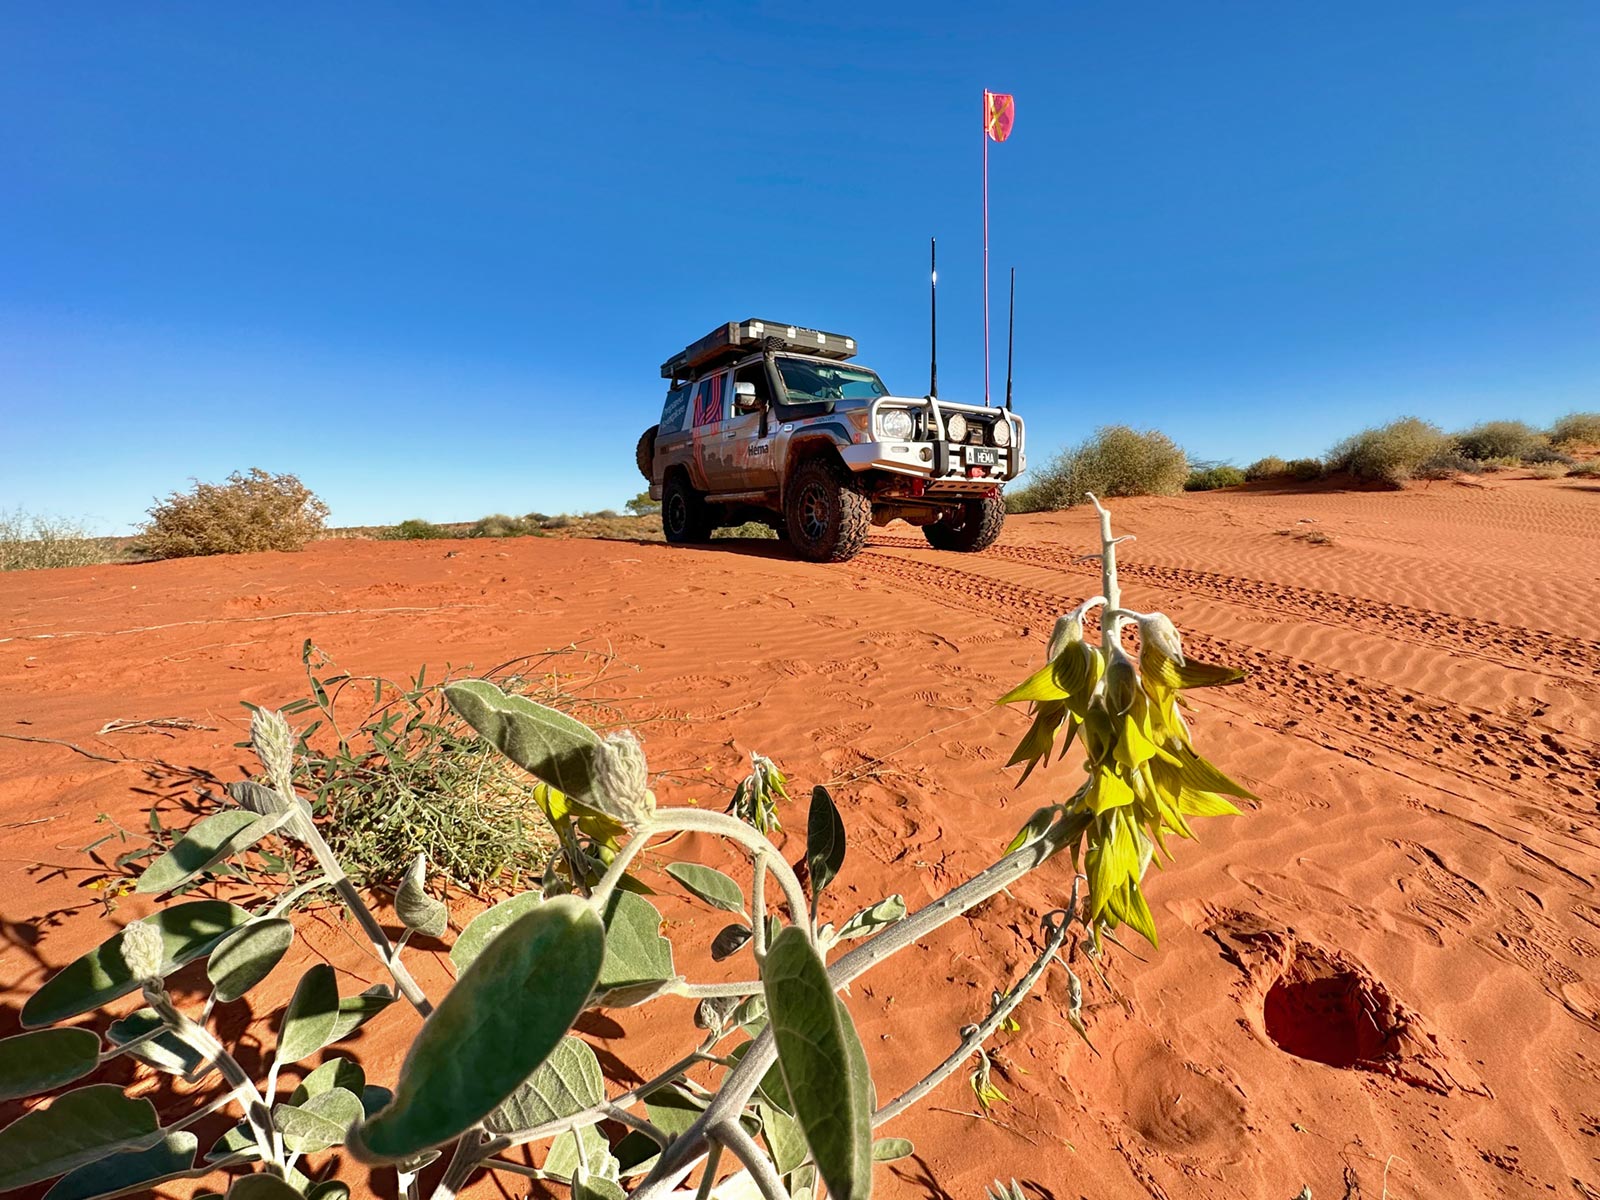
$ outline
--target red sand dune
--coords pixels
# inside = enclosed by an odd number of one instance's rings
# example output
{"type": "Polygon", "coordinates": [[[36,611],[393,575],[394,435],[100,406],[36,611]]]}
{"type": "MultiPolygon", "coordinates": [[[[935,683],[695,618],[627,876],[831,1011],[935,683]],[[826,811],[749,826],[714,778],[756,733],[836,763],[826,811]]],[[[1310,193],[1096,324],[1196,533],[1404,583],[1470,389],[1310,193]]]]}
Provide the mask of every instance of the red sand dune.
{"type": "MultiPolygon", "coordinates": [[[[1197,694],[1196,737],[1208,755],[1264,797],[1257,812],[1209,821],[1147,885],[1163,938],[1159,952],[1114,955],[1112,991],[1088,982],[1093,1056],[1064,1022],[1065,977],[1055,971],[994,1044],[997,1083],[1011,1100],[980,1120],[963,1073],[887,1132],[914,1139],[917,1157],[879,1170],[880,1196],[975,1198],[995,1175],[1035,1183],[1044,1197],[1293,1197],[1399,1197],[1600,1196],[1600,629],[1600,485],[1518,480],[1380,492],[1256,490],[1118,503],[1127,604],[1172,615],[1196,656],[1251,668],[1244,686],[1197,694]]],[[[807,566],[757,542],[695,549],[617,542],[323,542],[302,553],[0,575],[0,732],[237,774],[244,699],[276,705],[304,694],[298,649],[308,635],[349,670],[405,676],[421,665],[479,665],[569,642],[615,650],[621,684],[668,804],[723,804],[754,749],[777,758],[796,786],[785,820],[800,829],[809,785],[828,781],[845,814],[850,852],[830,906],[836,918],[896,890],[916,906],[989,864],[1033,808],[1064,796],[1079,776],[1071,760],[1035,774],[1020,791],[1002,766],[1027,718],[991,702],[1038,663],[1053,617],[1096,588],[1091,513],[1012,519],[1000,546],[977,558],[936,552],[898,525],[842,567],[807,566]],[[216,730],[96,735],[110,720],[167,716],[216,730]]],[[[145,907],[138,896],[103,917],[78,848],[104,833],[100,812],[136,829],[153,797],[136,766],[87,759],[57,745],[0,740],[0,1034],[41,979],[145,907]]],[[[860,982],[850,998],[883,1096],[918,1078],[1030,960],[1040,913],[1065,896],[1070,867],[1056,862],[860,982]]],[[[591,1021],[584,1028],[610,1065],[645,1075],[691,1038],[687,1003],[591,1021]]],[[[376,965],[326,911],[307,918],[300,949],[375,983],[376,965]]],[[[392,1078],[416,1021],[393,1008],[351,1046],[376,1081],[392,1078]]],[[[721,923],[688,905],[667,905],[676,941],[703,944],[721,923]]],[[[286,965],[252,996],[257,1018],[271,1019],[297,977],[286,965]]],[[[420,954],[416,970],[431,990],[447,983],[444,955],[420,954]]],[[[524,1194],[511,1176],[475,1194],[524,1194]]],[[[169,812],[187,788],[159,790],[169,812]]]]}

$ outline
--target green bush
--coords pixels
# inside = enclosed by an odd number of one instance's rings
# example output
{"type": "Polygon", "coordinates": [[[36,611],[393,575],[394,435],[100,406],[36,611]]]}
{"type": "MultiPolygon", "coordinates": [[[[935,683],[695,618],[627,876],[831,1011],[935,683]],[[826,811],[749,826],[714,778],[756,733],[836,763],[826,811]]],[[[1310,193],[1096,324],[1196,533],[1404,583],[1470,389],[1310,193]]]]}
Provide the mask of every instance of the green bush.
{"type": "Polygon", "coordinates": [[[1019,512],[1056,510],[1082,503],[1087,492],[1102,499],[1144,495],[1173,495],[1181,492],[1190,474],[1186,454],[1165,434],[1155,430],[1139,431],[1123,426],[1106,426],[1078,446],[1065,449],[1023,489],[1008,498],[1008,508],[1019,512]]]}
{"type": "Polygon", "coordinates": [[[1247,480],[1247,473],[1232,465],[1219,465],[1191,472],[1184,484],[1184,491],[1206,491],[1243,485],[1247,480]]]}
{"type": "Polygon", "coordinates": [[[1467,457],[1452,449],[1443,453],[1437,454],[1417,466],[1412,473],[1413,478],[1425,480],[1444,480],[1463,474],[1477,474],[1500,468],[1496,465],[1467,457]]]}
{"type": "Polygon", "coordinates": [[[429,540],[449,538],[453,536],[447,529],[422,519],[410,519],[401,522],[385,533],[384,537],[390,540],[429,540]]]}
{"type": "Polygon", "coordinates": [[[642,491],[626,502],[625,506],[629,512],[637,516],[642,516],[660,513],[661,502],[651,498],[648,491],[642,491]]]}
{"type": "Polygon", "coordinates": [[[1286,477],[1290,472],[1289,465],[1285,460],[1275,456],[1268,456],[1257,460],[1247,466],[1244,470],[1245,479],[1252,482],[1286,477]]]}
{"type": "Polygon", "coordinates": [[[1311,482],[1321,479],[1326,472],[1322,460],[1313,458],[1291,460],[1287,465],[1287,473],[1297,481],[1302,482],[1311,482]]]}
{"type": "Polygon", "coordinates": [[[1565,415],[1556,421],[1549,432],[1549,440],[1556,445],[1575,445],[1600,446],[1600,412],[1574,412],[1565,415]]]}
{"type": "Polygon", "coordinates": [[[1575,461],[1571,456],[1558,450],[1554,446],[1542,443],[1520,457],[1522,462],[1529,465],[1551,464],[1566,466],[1572,465],[1575,461]]]}
{"type": "Polygon", "coordinates": [[[274,475],[255,467],[247,473],[234,472],[223,485],[197,482],[189,493],[174,492],[149,510],[150,519],[139,533],[139,548],[155,559],[266,551],[297,551],[324,532],[328,507],[293,474],[274,475]]]}
{"type": "Polygon", "coordinates": [[[1362,431],[1336,445],[1326,457],[1329,470],[1346,472],[1357,478],[1386,483],[1397,486],[1412,478],[1423,465],[1450,453],[1455,449],[1455,441],[1436,426],[1414,417],[1404,417],[1387,425],[1362,431]]]}
{"type": "Polygon", "coordinates": [[[527,518],[519,518],[501,514],[494,514],[480,519],[472,528],[470,536],[475,537],[501,538],[531,536],[538,536],[541,532],[538,527],[527,518]]]}
{"type": "Polygon", "coordinates": [[[1521,421],[1502,420],[1482,423],[1455,435],[1454,440],[1460,453],[1468,458],[1482,461],[1506,458],[1523,459],[1536,450],[1547,445],[1546,435],[1521,421]]]}
{"type": "Polygon", "coordinates": [[[91,537],[82,526],[67,520],[26,513],[20,508],[12,512],[0,512],[0,571],[95,565],[111,561],[112,553],[107,540],[91,537]]]}

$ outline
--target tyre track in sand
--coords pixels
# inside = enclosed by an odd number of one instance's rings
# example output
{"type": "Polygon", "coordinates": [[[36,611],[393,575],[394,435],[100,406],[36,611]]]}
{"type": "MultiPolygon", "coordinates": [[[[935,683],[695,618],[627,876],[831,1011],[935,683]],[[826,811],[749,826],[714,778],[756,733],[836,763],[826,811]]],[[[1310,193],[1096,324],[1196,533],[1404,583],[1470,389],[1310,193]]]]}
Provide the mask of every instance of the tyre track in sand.
{"type": "MultiPolygon", "coordinates": [[[[1565,678],[1600,679],[1600,643],[1550,632],[1332,592],[1194,569],[1119,562],[1119,575],[1158,587],[1219,600],[1233,605],[1293,616],[1334,627],[1368,630],[1397,640],[1435,647],[1502,665],[1565,678]]],[[[999,545],[988,548],[985,555],[1005,560],[1098,576],[1098,565],[1061,552],[1036,547],[999,545]]],[[[924,540],[877,538],[869,546],[927,551],[924,540]]]]}
{"type": "MultiPolygon", "coordinates": [[[[1249,669],[1243,687],[1255,689],[1264,703],[1237,706],[1236,715],[1263,727],[1305,738],[1326,748],[1365,761],[1376,747],[1545,808],[1557,804],[1575,827],[1600,828],[1595,793],[1600,786],[1600,747],[1563,732],[1543,730],[1526,721],[1475,709],[1350,673],[1330,670],[1290,656],[1185,629],[1184,642],[1199,658],[1249,669]]],[[[895,588],[968,611],[1013,617],[1044,632],[1070,604],[1066,595],[869,549],[849,565],[895,588]]],[[[1216,701],[1227,708],[1226,692],[1218,692],[1216,701]]]]}

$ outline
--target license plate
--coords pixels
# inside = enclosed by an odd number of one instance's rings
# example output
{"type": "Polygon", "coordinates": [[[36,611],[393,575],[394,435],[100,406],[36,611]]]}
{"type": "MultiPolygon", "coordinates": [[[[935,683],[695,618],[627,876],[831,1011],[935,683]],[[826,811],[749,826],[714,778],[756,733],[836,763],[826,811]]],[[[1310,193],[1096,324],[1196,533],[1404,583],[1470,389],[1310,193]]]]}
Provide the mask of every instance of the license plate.
{"type": "Polygon", "coordinates": [[[998,451],[992,448],[970,447],[967,451],[967,460],[969,465],[988,466],[998,465],[998,451]]]}

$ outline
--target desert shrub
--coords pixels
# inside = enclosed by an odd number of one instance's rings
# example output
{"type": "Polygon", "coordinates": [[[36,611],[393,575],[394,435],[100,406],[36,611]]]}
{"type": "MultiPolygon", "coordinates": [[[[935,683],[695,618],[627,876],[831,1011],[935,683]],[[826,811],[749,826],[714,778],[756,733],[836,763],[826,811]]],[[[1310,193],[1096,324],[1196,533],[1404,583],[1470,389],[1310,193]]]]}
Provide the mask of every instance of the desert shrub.
{"type": "Polygon", "coordinates": [[[1568,477],[1581,478],[1600,478],[1600,460],[1593,460],[1572,465],[1567,471],[1568,477]]]}
{"type": "Polygon", "coordinates": [[[583,514],[583,519],[588,520],[613,520],[618,518],[619,514],[614,510],[609,508],[583,514]]]}
{"type": "Polygon", "coordinates": [[[541,529],[563,529],[571,527],[574,522],[573,518],[565,514],[547,518],[541,522],[541,529]]]}
{"type": "Polygon", "coordinates": [[[536,512],[532,512],[525,515],[523,519],[531,525],[542,526],[553,518],[547,514],[536,512]]]}
{"type": "Polygon", "coordinates": [[[384,536],[390,540],[431,540],[448,538],[452,536],[449,530],[423,519],[418,518],[403,521],[389,530],[384,536]]]}
{"type": "Polygon", "coordinates": [[[1600,446],[1600,412],[1572,412],[1558,419],[1549,432],[1549,440],[1557,446],[1572,445],[1600,446]]]}
{"type": "Polygon", "coordinates": [[[1238,486],[1246,482],[1247,473],[1234,466],[1223,464],[1192,471],[1185,480],[1184,491],[1205,491],[1238,486]]]}
{"type": "Polygon", "coordinates": [[[1416,466],[1411,473],[1412,478],[1424,480],[1441,480],[1453,478],[1462,474],[1476,474],[1496,468],[1489,463],[1467,457],[1452,449],[1435,455],[1416,466]]]}
{"type": "Polygon", "coordinates": [[[1567,467],[1563,464],[1552,462],[1533,464],[1527,468],[1530,477],[1542,479],[1552,479],[1564,477],[1567,473],[1567,467]]]}
{"type": "Polygon", "coordinates": [[[480,519],[472,528],[469,536],[476,537],[503,538],[508,537],[537,536],[540,532],[539,528],[527,519],[514,517],[503,514],[494,514],[480,519]]]}
{"type": "Polygon", "coordinates": [[[1244,469],[1244,474],[1247,481],[1260,481],[1285,477],[1290,474],[1289,464],[1284,460],[1275,456],[1267,456],[1253,462],[1244,469]]]}
{"type": "MultiPolygon", "coordinates": [[[[991,1081],[987,1044],[1050,969],[1064,974],[1064,1020],[1089,1043],[1088,1018],[1117,1004],[1111,961],[1134,933],[1155,947],[1145,871],[1160,845],[1178,851],[1195,818],[1237,812],[1229,798],[1254,798],[1199,755],[1177,711],[1180,690],[1237,683],[1244,674],[1184,655],[1178,630],[1161,616],[1115,612],[1092,644],[1082,618],[1105,599],[1087,602],[1056,624],[1044,667],[999,700],[1031,704],[1034,720],[1014,759],[1027,777],[1083,724],[1087,744],[1104,745],[1075,787],[1023,823],[993,866],[914,912],[893,894],[854,912],[830,888],[846,863],[846,824],[825,785],[813,787],[804,822],[803,882],[779,849],[752,821],[771,828],[791,800],[771,760],[755,754],[730,811],[657,804],[644,748],[630,732],[604,735],[493,681],[456,679],[442,685],[442,700],[544,795],[542,807],[555,847],[536,886],[493,905],[452,935],[450,909],[430,891],[430,862],[418,854],[393,897],[397,939],[346,875],[301,757],[314,752],[317,732],[258,708],[251,717],[261,778],[226,788],[230,803],[200,819],[139,873],[138,891],[174,900],[51,976],[20,1008],[25,1034],[0,1040],[0,1075],[9,1098],[34,1096],[89,1077],[124,1054],[153,1071],[187,1075],[193,1087],[162,1089],[162,1113],[145,1096],[156,1089],[137,1065],[116,1062],[107,1082],[64,1093],[0,1128],[0,1189],[28,1188],[65,1174],[59,1192],[77,1196],[128,1193],[210,1172],[253,1173],[265,1178],[232,1189],[239,1198],[343,1195],[342,1184],[310,1184],[335,1164],[319,1158],[340,1145],[344,1161],[395,1167],[400,1179],[368,1179],[362,1194],[421,1195],[414,1176],[452,1148],[433,1195],[456,1196],[482,1171],[530,1170],[521,1147],[550,1142],[538,1178],[572,1180],[575,1195],[663,1197],[705,1162],[701,1194],[742,1166],[767,1196],[867,1196],[875,1164],[915,1151],[905,1139],[874,1139],[874,1123],[889,1121],[960,1070],[982,1105],[1004,1099],[991,1081]],[[867,971],[1053,862],[1061,902],[1014,946],[1011,927],[991,933],[1004,962],[1021,961],[1002,990],[977,999],[951,1054],[900,1096],[877,1095],[851,1010],[838,995],[867,971]],[[384,979],[362,991],[346,988],[319,944],[279,1020],[268,1057],[261,1022],[211,1020],[282,964],[297,932],[290,916],[295,900],[335,896],[369,944],[384,979]],[[647,1080],[607,1066],[575,1028],[590,1010],[669,1002],[652,1011],[656,1023],[687,1017],[694,999],[690,1053],[647,1080]],[[354,1058],[329,1050],[402,999],[424,1018],[391,1088],[370,1083],[354,1058]],[[435,1003],[409,969],[414,940],[448,947],[454,982],[435,1003]],[[712,919],[676,920],[664,931],[695,950],[678,956],[664,932],[661,912],[648,897],[670,887],[712,919]],[[736,959],[731,981],[691,982],[674,963],[736,959]],[[225,1109],[239,1121],[205,1155],[191,1127],[225,1109]],[[98,1030],[81,1019],[137,992],[146,1007],[98,1030]],[[712,865],[670,856],[726,844],[739,879],[712,865]],[[271,855],[305,873],[273,892],[271,855]],[[1137,622],[1138,663],[1124,652],[1119,622],[1137,622]],[[196,889],[227,875],[229,899],[193,898],[196,889]],[[202,1000],[189,985],[204,960],[210,995],[202,1000]],[[187,963],[195,966],[180,990],[167,978],[187,963]]],[[[432,724],[442,706],[416,718],[400,707],[371,730],[375,758],[413,718],[432,724]]],[[[318,659],[306,650],[315,708],[334,725],[330,689],[360,682],[314,674],[318,659]]],[[[1116,540],[1100,540],[1101,591],[1117,605],[1116,540]]],[[[898,1018],[919,1045],[935,1036],[913,1011],[898,1018]]]]}
{"type": "Polygon", "coordinates": [[[1575,462],[1574,458],[1562,452],[1549,444],[1540,444],[1521,456],[1521,461],[1525,464],[1531,465],[1550,464],[1569,466],[1575,462]]]}
{"type": "Polygon", "coordinates": [[[150,519],[139,533],[139,548],[155,559],[264,551],[296,551],[323,533],[328,507],[293,474],[273,475],[257,467],[246,473],[234,472],[223,485],[196,481],[191,492],[175,492],[149,509],[150,519]]]}
{"type": "Polygon", "coordinates": [[[749,521],[740,525],[715,529],[711,535],[713,539],[777,539],[777,532],[769,525],[759,521],[749,521]]]}
{"type": "Polygon", "coordinates": [[[637,516],[652,515],[660,512],[661,502],[651,498],[648,491],[642,491],[626,502],[625,507],[631,513],[637,516]]]}
{"type": "Polygon", "coordinates": [[[1411,478],[1423,464],[1447,454],[1454,450],[1454,441],[1436,426],[1414,417],[1405,417],[1384,426],[1365,430],[1343,441],[1330,450],[1326,460],[1329,470],[1344,471],[1358,478],[1398,485],[1411,478]]]}
{"type": "Polygon", "coordinates": [[[30,513],[18,509],[11,512],[0,511],[0,571],[95,565],[110,561],[113,556],[107,540],[90,536],[82,526],[69,520],[30,513]]]}
{"type": "Polygon", "coordinates": [[[1030,506],[1015,511],[1039,511],[1066,508],[1082,502],[1088,492],[1103,498],[1148,495],[1173,495],[1181,491],[1190,473],[1185,452],[1161,431],[1137,431],[1125,426],[1106,426],[1078,446],[1065,449],[1037,475],[1021,493],[1013,493],[1013,502],[1030,506]]]}
{"type": "Polygon", "coordinates": [[[1521,460],[1536,450],[1548,444],[1543,433],[1521,421],[1503,420],[1482,423],[1453,436],[1457,449],[1465,457],[1482,461],[1505,458],[1521,460]]]}
{"type": "Polygon", "coordinates": [[[1311,482],[1321,479],[1327,471],[1321,459],[1309,458],[1292,460],[1287,465],[1287,471],[1296,480],[1300,482],[1311,482]]]}

